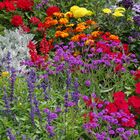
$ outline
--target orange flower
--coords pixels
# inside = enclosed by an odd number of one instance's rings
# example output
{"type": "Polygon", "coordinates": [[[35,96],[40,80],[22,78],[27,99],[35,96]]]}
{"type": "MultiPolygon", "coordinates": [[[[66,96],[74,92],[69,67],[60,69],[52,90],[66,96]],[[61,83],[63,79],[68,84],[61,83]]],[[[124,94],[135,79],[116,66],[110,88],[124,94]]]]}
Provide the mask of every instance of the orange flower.
{"type": "Polygon", "coordinates": [[[95,31],[90,34],[94,37],[97,37],[102,33],[98,31],[95,31]]]}
{"type": "Polygon", "coordinates": [[[111,35],[108,37],[112,40],[118,40],[119,38],[119,37],[115,35],[111,35]]]}
{"type": "Polygon", "coordinates": [[[55,36],[56,37],[60,37],[65,38],[69,36],[70,35],[66,32],[60,31],[56,31],[55,36]]]}
{"type": "Polygon", "coordinates": [[[86,26],[83,24],[78,24],[75,30],[76,32],[80,32],[84,31],[85,28],[86,30],[86,26]]]}
{"type": "Polygon", "coordinates": [[[80,39],[85,37],[87,36],[83,33],[84,34],[79,34],[72,37],[71,40],[75,42],[80,41],[80,39]]]}
{"type": "Polygon", "coordinates": [[[96,22],[92,20],[88,20],[87,19],[86,24],[93,25],[97,24],[96,23],[96,22]]]}
{"type": "Polygon", "coordinates": [[[72,37],[71,40],[75,42],[78,42],[79,40],[79,35],[76,35],[72,37]]]}
{"type": "Polygon", "coordinates": [[[90,39],[88,39],[87,41],[86,39],[85,45],[90,45],[90,46],[94,44],[94,40],[90,39]]]}
{"type": "Polygon", "coordinates": [[[67,18],[61,18],[59,21],[60,24],[67,24],[69,22],[67,18]]]}
{"type": "Polygon", "coordinates": [[[59,18],[63,17],[64,14],[59,12],[55,12],[54,14],[53,12],[53,15],[59,18]]]}
{"type": "Polygon", "coordinates": [[[52,17],[48,17],[45,19],[45,23],[44,23],[46,28],[48,28],[54,25],[58,24],[58,21],[51,18],[52,17]]]}

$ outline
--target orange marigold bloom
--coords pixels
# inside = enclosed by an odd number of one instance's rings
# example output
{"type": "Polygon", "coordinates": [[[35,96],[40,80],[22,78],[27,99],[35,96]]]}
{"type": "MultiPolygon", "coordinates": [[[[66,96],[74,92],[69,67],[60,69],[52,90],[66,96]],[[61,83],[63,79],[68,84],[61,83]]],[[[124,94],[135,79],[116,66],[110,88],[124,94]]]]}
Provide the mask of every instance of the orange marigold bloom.
{"type": "Polygon", "coordinates": [[[96,24],[96,22],[92,20],[88,20],[87,19],[86,24],[92,25],[96,24]]]}
{"type": "Polygon", "coordinates": [[[60,24],[67,24],[69,22],[67,18],[61,18],[59,21],[60,24]]]}
{"type": "Polygon", "coordinates": [[[102,33],[98,31],[95,31],[90,34],[94,37],[97,37],[102,33]]]}
{"type": "Polygon", "coordinates": [[[90,46],[94,44],[94,40],[90,39],[88,39],[87,41],[86,39],[85,45],[90,45],[90,46]]]}
{"type": "Polygon", "coordinates": [[[112,40],[118,40],[119,38],[119,37],[115,35],[111,35],[108,37],[112,40]]]}
{"type": "Polygon", "coordinates": [[[79,34],[72,37],[71,40],[75,42],[79,41],[81,41],[79,40],[83,38],[87,36],[83,33],[84,34],[79,34]]]}
{"type": "Polygon", "coordinates": [[[72,37],[71,40],[75,42],[79,41],[79,35],[76,35],[72,37]]]}
{"type": "Polygon", "coordinates": [[[60,37],[65,38],[69,36],[70,35],[66,32],[60,31],[56,31],[55,36],[56,37],[60,37]]]}
{"type": "Polygon", "coordinates": [[[86,28],[86,26],[82,24],[78,24],[75,30],[77,32],[81,32],[85,30],[86,28]]]}
{"type": "Polygon", "coordinates": [[[63,17],[64,14],[59,12],[55,12],[54,14],[53,12],[53,15],[59,18],[63,17]]]}

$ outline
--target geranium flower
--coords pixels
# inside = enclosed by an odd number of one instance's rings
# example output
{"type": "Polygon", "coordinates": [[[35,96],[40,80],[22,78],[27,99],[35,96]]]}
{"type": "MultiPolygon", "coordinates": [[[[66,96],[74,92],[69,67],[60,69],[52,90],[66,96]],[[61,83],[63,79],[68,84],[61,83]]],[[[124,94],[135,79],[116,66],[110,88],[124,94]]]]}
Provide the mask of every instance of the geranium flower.
{"type": "Polygon", "coordinates": [[[135,88],[136,86],[135,92],[138,94],[140,94],[140,82],[136,83],[135,88]]]}
{"type": "Polygon", "coordinates": [[[60,12],[60,9],[56,6],[53,6],[49,7],[46,11],[46,12],[48,16],[52,16],[55,12],[60,12]]]}
{"type": "Polygon", "coordinates": [[[34,4],[33,0],[25,0],[27,1],[23,0],[18,0],[17,3],[17,7],[21,9],[26,11],[31,10],[34,4]]]}
{"type": "Polygon", "coordinates": [[[0,2],[0,10],[3,10],[5,7],[5,3],[4,2],[0,2]]]}
{"type": "Polygon", "coordinates": [[[23,25],[23,20],[21,16],[19,15],[14,15],[11,20],[11,24],[17,27],[23,25]]]}

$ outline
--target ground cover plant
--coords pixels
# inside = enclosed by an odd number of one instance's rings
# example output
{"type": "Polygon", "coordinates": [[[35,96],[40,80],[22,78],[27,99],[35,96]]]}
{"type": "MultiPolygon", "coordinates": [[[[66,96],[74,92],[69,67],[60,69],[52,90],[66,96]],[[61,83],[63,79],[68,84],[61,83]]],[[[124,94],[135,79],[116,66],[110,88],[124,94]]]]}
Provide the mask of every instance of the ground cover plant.
{"type": "Polygon", "coordinates": [[[78,0],[74,1],[54,0],[4,0],[0,2],[0,96],[0,139],[3,140],[92,140],[139,140],[140,136],[139,132],[140,126],[140,62],[139,54],[140,36],[140,3],[136,0],[99,0],[78,0]]]}

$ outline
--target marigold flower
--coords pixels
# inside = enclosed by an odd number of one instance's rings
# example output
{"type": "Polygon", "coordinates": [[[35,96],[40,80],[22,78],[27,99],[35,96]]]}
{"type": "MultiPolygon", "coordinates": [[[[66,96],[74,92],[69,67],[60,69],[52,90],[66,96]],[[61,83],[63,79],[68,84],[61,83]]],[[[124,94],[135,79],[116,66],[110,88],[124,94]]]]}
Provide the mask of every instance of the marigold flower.
{"type": "Polygon", "coordinates": [[[90,34],[94,37],[98,37],[100,34],[100,32],[99,31],[95,31],[90,34]]]}
{"type": "Polygon", "coordinates": [[[102,11],[107,14],[110,14],[112,11],[108,8],[104,8],[102,11]]]}
{"type": "Polygon", "coordinates": [[[86,16],[90,16],[94,13],[92,11],[88,10],[85,8],[76,6],[72,6],[70,9],[70,10],[72,13],[74,18],[80,18],[86,16]]]}
{"type": "Polygon", "coordinates": [[[75,30],[77,32],[82,32],[85,28],[86,30],[86,26],[82,24],[78,24],[75,30]]]}
{"type": "Polygon", "coordinates": [[[93,45],[94,44],[94,40],[89,39],[85,41],[85,45],[93,45]]]}
{"type": "Polygon", "coordinates": [[[65,38],[69,36],[69,34],[65,32],[61,31],[56,31],[55,36],[56,37],[60,37],[65,38]]]}
{"type": "Polygon", "coordinates": [[[76,35],[72,37],[71,40],[75,42],[79,41],[79,35],[76,35]]]}
{"type": "Polygon", "coordinates": [[[67,18],[61,18],[59,21],[60,24],[67,24],[69,22],[67,18]]]}
{"type": "Polygon", "coordinates": [[[115,35],[111,35],[108,37],[112,40],[118,40],[119,38],[119,37],[115,35]]]}
{"type": "Polygon", "coordinates": [[[63,17],[63,13],[57,12],[53,13],[53,15],[57,17],[59,17],[57,18],[63,17]]]}

